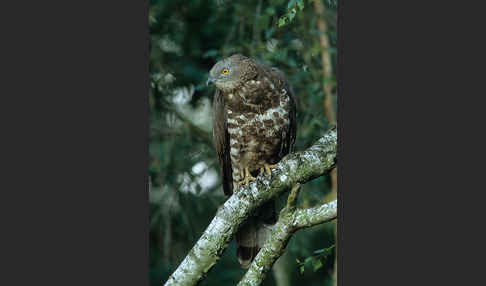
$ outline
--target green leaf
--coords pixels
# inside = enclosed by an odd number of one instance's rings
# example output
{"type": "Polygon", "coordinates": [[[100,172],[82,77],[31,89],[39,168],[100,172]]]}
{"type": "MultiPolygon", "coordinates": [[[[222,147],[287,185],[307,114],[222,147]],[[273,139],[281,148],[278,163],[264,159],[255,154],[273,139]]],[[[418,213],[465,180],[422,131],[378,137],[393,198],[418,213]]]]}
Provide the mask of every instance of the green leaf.
{"type": "Polygon", "coordinates": [[[301,10],[303,10],[305,5],[304,6],[304,1],[302,0],[298,0],[297,3],[298,8],[301,10]]]}
{"type": "Polygon", "coordinates": [[[294,7],[297,1],[298,0],[293,0],[289,1],[289,2],[287,6],[287,10],[289,10],[293,7],[294,7]]]}
{"type": "Polygon", "coordinates": [[[304,265],[303,265],[301,266],[300,267],[300,274],[302,275],[303,274],[305,269],[304,265]]]}
{"type": "Polygon", "coordinates": [[[323,265],[320,259],[316,259],[318,260],[314,260],[313,267],[314,272],[321,268],[323,265]]]}
{"type": "Polygon", "coordinates": [[[325,256],[329,255],[334,247],[335,247],[335,244],[331,245],[330,247],[316,250],[313,253],[314,255],[325,256]]]}

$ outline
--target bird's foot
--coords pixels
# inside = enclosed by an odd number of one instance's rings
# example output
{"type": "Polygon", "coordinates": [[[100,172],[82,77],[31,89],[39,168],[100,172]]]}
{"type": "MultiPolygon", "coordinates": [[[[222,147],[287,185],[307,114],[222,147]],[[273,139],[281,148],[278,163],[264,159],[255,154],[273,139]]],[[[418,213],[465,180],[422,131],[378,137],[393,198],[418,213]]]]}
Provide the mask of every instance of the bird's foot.
{"type": "Polygon", "coordinates": [[[253,181],[257,181],[255,180],[257,179],[251,176],[248,176],[243,179],[244,180],[239,181],[239,184],[243,186],[248,186],[249,183],[253,181]]]}
{"type": "Polygon", "coordinates": [[[239,181],[238,183],[243,186],[248,186],[248,184],[252,181],[256,181],[256,178],[252,176],[248,169],[248,167],[247,166],[244,170],[244,172],[245,176],[243,180],[239,181]]]}
{"type": "Polygon", "coordinates": [[[265,166],[260,168],[260,173],[263,173],[265,171],[268,176],[272,175],[271,174],[271,170],[272,168],[274,169],[278,167],[278,164],[265,164],[263,165],[265,166]]]}

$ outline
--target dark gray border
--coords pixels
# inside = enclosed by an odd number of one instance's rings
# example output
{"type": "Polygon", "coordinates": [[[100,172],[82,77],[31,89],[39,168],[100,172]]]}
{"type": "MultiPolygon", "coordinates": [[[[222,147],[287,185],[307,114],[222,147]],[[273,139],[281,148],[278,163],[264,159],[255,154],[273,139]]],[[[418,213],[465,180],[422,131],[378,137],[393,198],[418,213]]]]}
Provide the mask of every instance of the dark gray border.
{"type": "Polygon", "coordinates": [[[465,233],[478,227],[466,227],[477,215],[467,215],[466,209],[477,210],[482,208],[471,205],[476,201],[466,192],[484,189],[484,182],[472,183],[473,174],[485,167],[474,167],[465,161],[469,158],[482,162],[476,154],[468,153],[477,140],[470,140],[466,134],[477,134],[470,126],[476,122],[481,122],[476,130],[484,130],[484,120],[476,120],[483,105],[474,103],[465,96],[477,97],[484,88],[472,88],[470,79],[482,77],[468,74],[469,69],[459,63],[476,63],[478,59],[469,59],[471,45],[467,45],[466,34],[474,35],[474,28],[480,29],[473,11],[469,5],[441,4],[440,8],[434,3],[390,2],[346,1],[345,21],[340,13],[340,67],[338,77],[341,84],[338,113],[339,123],[339,148],[338,163],[339,189],[338,255],[340,284],[345,279],[347,285],[474,285],[471,270],[478,269],[484,263],[472,264],[463,254],[481,252],[471,247],[471,240],[465,233]]]}
{"type": "Polygon", "coordinates": [[[337,99],[338,103],[337,110],[338,143],[337,161],[338,175],[338,185],[337,192],[338,206],[337,243],[337,273],[338,285],[342,286],[344,283],[343,253],[344,243],[343,237],[344,223],[344,207],[343,209],[344,201],[344,160],[343,152],[344,148],[343,144],[344,122],[344,94],[343,90],[344,86],[344,79],[343,75],[344,67],[344,38],[343,34],[344,8],[344,0],[338,0],[338,16],[337,20],[338,32],[338,39],[337,46],[338,52],[337,57],[338,61],[336,73],[337,77],[337,92],[338,96],[337,99]]]}
{"type": "Polygon", "coordinates": [[[21,1],[2,8],[2,82],[0,86],[2,117],[2,173],[0,183],[2,212],[1,259],[4,266],[0,276],[0,285],[149,285],[148,264],[148,145],[148,1],[99,1],[39,2],[21,1]]]}

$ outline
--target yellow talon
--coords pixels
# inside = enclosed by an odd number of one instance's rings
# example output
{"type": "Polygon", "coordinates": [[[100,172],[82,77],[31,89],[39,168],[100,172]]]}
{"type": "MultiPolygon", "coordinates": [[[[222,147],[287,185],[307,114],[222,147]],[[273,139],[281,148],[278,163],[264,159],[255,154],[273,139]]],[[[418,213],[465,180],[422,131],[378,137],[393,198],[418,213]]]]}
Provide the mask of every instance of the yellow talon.
{"type": "Polygon", "coordinates": [[[250,181],[256,181],[256,178],[252,176],[248,169],[248,167],[245,167],[244,172],[245,176],[244,179],[239,182],[237,182],[241,185],[247,186],[248,185],[250,181]]]}
{"type": "Polygon", "coordinates": [[[271,171],[272,167],[274,169],[278,167],[278,164],[264,164],[264,167],[267,174],[268,175],[270,176],[271,175],[271,171]]]}

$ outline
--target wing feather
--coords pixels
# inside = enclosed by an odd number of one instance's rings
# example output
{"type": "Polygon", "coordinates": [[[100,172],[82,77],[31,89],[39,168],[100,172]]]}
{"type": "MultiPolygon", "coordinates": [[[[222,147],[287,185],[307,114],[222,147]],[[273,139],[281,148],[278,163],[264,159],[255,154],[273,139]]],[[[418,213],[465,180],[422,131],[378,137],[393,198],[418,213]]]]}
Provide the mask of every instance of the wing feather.
{"type": "Polygon", "coordinates": [[[282,86],[287,92],[289,96],[290,100],[290,106],[291,108],[289,114],[289,121],[288,130],[282,133],[283,137],[283,148],[282,157],[287,154],[294,151],[295,146],[296,134],[296,121],[297,103],[292,87],[286,79],[283,73],[278,68],[272,67],[271,70],[272,75],[277,78],[279,82],[281,81],[282,86]]]}
{"type": "Polygon", "coordinates": [[[230,143],[229,134],[227,128],[227,115],[225,107],[223,94],[218,90],[216,90],[213,100],[213,135],[214,145],[218,155],[218,159],[222,176],[222,181],[224,193],[226,195],[231,195],[233,192],[232,170],[230,154],[230,143]]]}
{"type": "Polygon", "coordinates": [[[287,143],[288,147],[288,153],[293,152],[295,147],[296,135],[296,113],[297,105],[295,97],[292,88],[291,89],[290,85],[288,90],[289,92],[291,108],[289,116],[289,131],[287,134],[286,138],[284,139],[287,143]]]}

